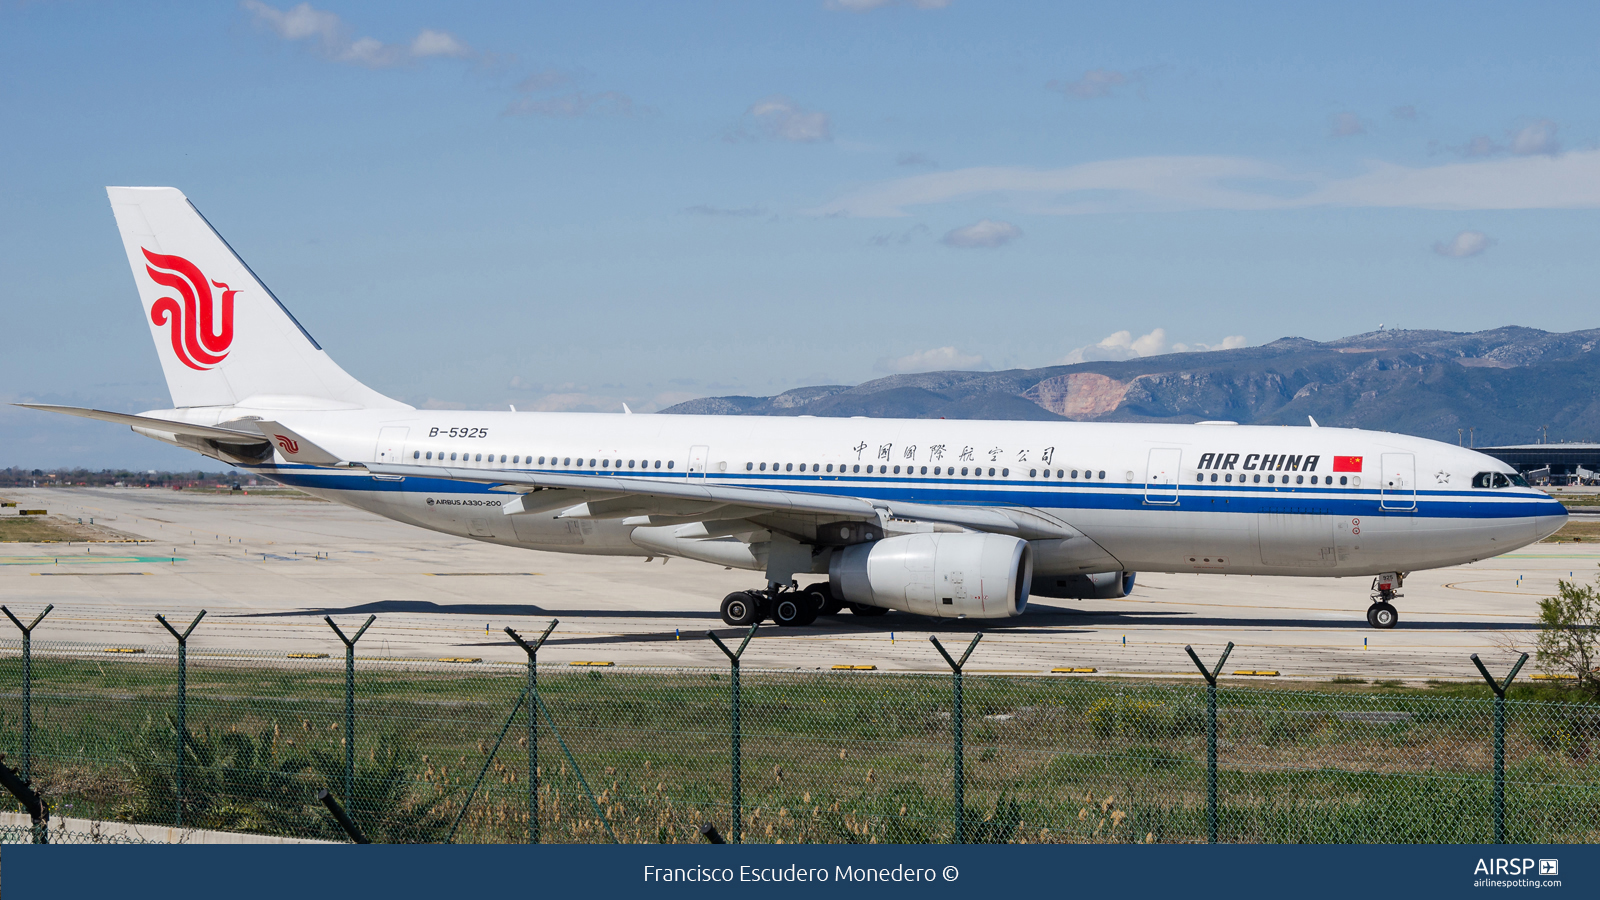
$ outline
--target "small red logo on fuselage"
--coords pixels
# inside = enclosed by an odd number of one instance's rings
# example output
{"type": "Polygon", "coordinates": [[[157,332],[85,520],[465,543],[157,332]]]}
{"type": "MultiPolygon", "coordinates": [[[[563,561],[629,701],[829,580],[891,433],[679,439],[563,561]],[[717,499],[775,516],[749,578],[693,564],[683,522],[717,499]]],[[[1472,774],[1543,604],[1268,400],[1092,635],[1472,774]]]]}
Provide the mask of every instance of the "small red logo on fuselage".
{"type": "Polygon", "coordinates": [[[157,326],[168,325],[174,353],[183,364],[198,371],[209,370],[225,360],[233,340],[234,298],[238,291],[230,289],[226,283],[209,281],[193,263],[179,256],[159,254],[140,248],[148,262],[147,272],[157,284],[176,290],[182,299],[163,297],[151,305],[151,320],[157,326]],[[212,286],[221,289],[220,303],[213,295],[212,286]]]}
{"type": "Polygon", "coordinates": [[[287,455],[293,455],[298,454],[299,450],[298,442],[283,435],[275,435],[276,440],[278,447],[284,451],[287,455]]]}

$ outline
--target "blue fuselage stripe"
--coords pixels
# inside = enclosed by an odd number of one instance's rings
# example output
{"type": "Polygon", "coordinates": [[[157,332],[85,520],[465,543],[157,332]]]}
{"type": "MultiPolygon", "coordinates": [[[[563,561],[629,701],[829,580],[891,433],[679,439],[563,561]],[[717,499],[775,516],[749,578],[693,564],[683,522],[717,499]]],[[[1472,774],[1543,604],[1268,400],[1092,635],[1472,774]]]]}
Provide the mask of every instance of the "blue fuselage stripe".
{"type": "MultiPolygon", "coordinates": [[[[1564,506],[1552,499],[1489,491],[1417,490],[1414,508],[1395,508],[1410,505],[1410,496],[1384,498],[1377,489],[1312,486],[1276,486],[1191,484],[1178,486],[1176,503],[1170,488],[1153,490],[1147,503],[1144,485],[1101,483],[886,477],[823,474],[803,476],[787,473],[776,475],[747,474],[706,479],[714,484],[938,505],[1019,507],[1068,510],[1174,510],[1238,513],[1270,513],[1357,516],[1380,514],[1429,518],[1488,519],[1565,515],[1564,506]]],[[[308,466],[268,466],[249,469],[288,486],[322,491],[489,494],[492,485],[421,477],[393,480],[308,466]]],[[[653,471],[529,469],[530,474],[598,475],[656,481],[700,479],[705,476],[653,471]]]]}

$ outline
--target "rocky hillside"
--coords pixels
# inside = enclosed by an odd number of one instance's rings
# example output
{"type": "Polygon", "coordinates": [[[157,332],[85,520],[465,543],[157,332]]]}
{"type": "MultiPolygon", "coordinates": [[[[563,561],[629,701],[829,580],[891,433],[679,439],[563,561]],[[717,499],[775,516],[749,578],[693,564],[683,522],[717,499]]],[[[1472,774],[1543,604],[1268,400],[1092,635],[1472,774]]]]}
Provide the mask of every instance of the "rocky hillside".
{"type": "Polygon", "coordinates": [[[771,397],[715,397],[681,403],[662,412],[684,414],[927,417],[1096,421],[1181,422],[1222,419],[1249,424],[1305,424],[1308,414],[1321,424],[1396,431],[1455,442],[1458,429],[1474,428],[1477,445],[1532,441],[1547,424],[1551,440],[1600,440],[1600,329],[1555,334],[1530,328],[1506,327],[1483,332],[1381,331],[1324,343],[1288,337],[1257,347],[999,372],[939,372],[893,376],[856,385],[800,388],[771,397]]]}

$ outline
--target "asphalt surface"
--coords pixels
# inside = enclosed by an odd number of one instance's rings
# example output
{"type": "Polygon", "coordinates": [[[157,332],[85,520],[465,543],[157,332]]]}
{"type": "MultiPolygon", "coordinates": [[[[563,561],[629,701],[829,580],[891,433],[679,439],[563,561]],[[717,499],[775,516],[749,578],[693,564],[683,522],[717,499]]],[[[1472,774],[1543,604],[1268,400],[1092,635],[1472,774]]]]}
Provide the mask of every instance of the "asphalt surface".
{"type": "MultiPolygon", "coordinates": [[[[56,607],[36,633],[37,642],[73,642],[93,653],[112,646],[170,648],[174,641],[153,617],[159,612],[181,627],[203,608],[208,612],[189,643],[193,654],[343,653],[324,616],[350,631],[372,614],[378,618],[359,644],[358,657],[374,659],[476,658],[513,663],[526,657],[500,630],[506,626],[537,635],[553,617],[561,621],[541,655],[541,662],[606,661],[621,665],[701,667],[727,664],[705,632],[733,633],[716,611],[724,594],[760,585],[760,575],[693,562],[574,556],[513,549],[437,534],[328,503],[279,497],[205,494],[125,488],[56,488],[0,490],[21,505],[88,520],[146,540],[140,543],[0,544],[0,600],[26,622],[48,603],[56,607]]],[[[1555,592],[1558,577],[1594,581],[1600,546],[1543,543],[1474,565],[1414,573],[1403,590],[1400,627],[1382,632],[1367,627],[1368,580],[1141,573],[1132,597],[1100,601],[1042,600],[1015,620],[937,621],[898,613],[868,620],[846,614],[800,628],[761,627],[744,660],[748,668],[811,668],[858,664],[899,671],[945,671],[928,636],[964,645],[976,631],[985,633],[967,671],[1045,673],[1055,668],[1095,668],[1094,675],[1195,675],[1185,644],[1212,660],[1229,640],[1237,645],[1225,670],[1277,671],[1280,678],[1473,679],[1472,652],[1501,670],[1534,641],[1538,600],[1555,592]]]]}

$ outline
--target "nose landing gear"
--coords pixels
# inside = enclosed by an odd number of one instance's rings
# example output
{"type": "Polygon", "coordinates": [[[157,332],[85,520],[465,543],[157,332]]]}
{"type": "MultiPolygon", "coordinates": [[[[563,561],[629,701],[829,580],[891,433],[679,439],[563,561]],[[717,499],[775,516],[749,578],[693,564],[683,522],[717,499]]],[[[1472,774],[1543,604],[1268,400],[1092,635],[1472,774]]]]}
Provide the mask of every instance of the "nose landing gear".
{"type": "Polygon", "coordinates": [[[1397,589],[1403,585],[1403,573],[1384,573],[1375,578],[1372,585],[1372,603],[1367,611],[1367,621],[1372,627],[1380,629],[1393,629],[1398,622],[1398,611],[1391,601],[1401,596],[1397,589]]]}

